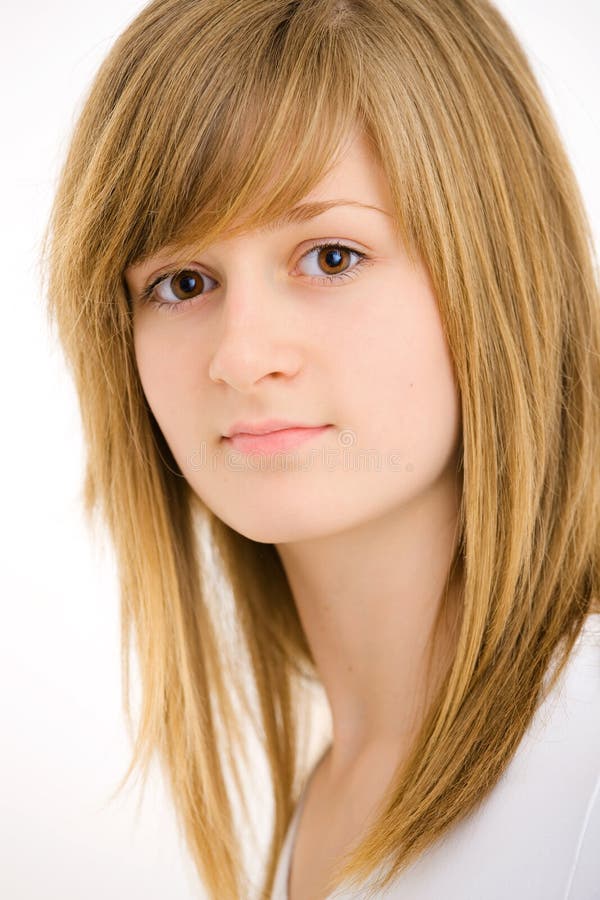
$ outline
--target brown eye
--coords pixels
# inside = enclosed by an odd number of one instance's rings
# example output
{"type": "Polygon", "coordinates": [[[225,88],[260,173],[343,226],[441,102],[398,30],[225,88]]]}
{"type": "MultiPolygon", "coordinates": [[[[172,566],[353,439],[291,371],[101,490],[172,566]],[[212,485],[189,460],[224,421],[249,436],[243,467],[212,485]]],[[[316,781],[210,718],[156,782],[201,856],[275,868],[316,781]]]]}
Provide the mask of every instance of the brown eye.
{"type": "Polygon", "coordinates": [[[163,276],[151,289],[151,296],[155,298],[157,302],[162,303],[167,306],[176,306],[185,305],[185,301],[204,295],[210,287],[210,283],[215,281],[209,277],[194,269],[184,269],[170,276],[163,276]]]}
{"type": "Polygon", "coordinates": [[[172,292],[178,299],[183,300],[195,296],[202,291],[204,284],[204,280],[201,274],[194,270],[184,270],[178,273],[170,279],[172,292]]]}
{"type": "Polygon", "coordinates": [[[326,284],[347,279],[355,276],[361,266],[366,264],[367,257],[363,252],[350,248],[339,242],[330,242],[318,244],[304,254],[301,261],[301,267],[306,275],[312,276],[317,283],[326,284]]]}
{"type": "Polygon", "coordinates": [[[340,274],[340,270],[343,271],[344,257],[350,255],[351,252],[344,247],[324,247],[320,249],[317,258],[319,265],[326,274],[340,274]]]}

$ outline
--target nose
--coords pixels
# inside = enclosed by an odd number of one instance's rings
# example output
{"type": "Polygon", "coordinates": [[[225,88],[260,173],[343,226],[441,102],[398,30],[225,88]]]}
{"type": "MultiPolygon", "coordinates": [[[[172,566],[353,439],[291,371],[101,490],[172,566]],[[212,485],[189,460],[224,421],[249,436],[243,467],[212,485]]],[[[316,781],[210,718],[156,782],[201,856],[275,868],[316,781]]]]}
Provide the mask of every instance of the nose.
{"type": "Polygon", "coordinates": [[[229,283],[222,302],[219,336],[209,364],[209,377],[213,382],[227,384],[241,392],[247,391],[260,381],[268,377],[294,376],[302,366],[302,356],[298,341],[298,330],[292,320],[292,313],[285,295],[285,288],[265,278],[250,277],[242,273],[238,279],[229,283]]]}

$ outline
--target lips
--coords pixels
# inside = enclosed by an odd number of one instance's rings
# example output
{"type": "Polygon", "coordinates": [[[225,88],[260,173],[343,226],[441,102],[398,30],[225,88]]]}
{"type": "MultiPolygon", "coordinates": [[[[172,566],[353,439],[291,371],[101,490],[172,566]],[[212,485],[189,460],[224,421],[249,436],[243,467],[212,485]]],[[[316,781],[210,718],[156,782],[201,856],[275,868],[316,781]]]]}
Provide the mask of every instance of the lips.
{"type": "Polygon", "coordinates": [[[225,442],[233,449],[246,453],[271,453],[290,449],[318,437],[330,429],[332,425],[323,425],[325,426],[309,427],[304,426],[296,427],[279,428],[268,432],[258,433],[238,432],[224,438],[225,442]]]}
{"type": "Polygon", "coordinates": [[[238,434],[257,435],[262,435],[289,429],[310,429],[328,426],[319,425],[312,425],[308,423],[302,423],[274,418],[254,422],[246,421],[238,421],[233,424],[224,436],[228,438],[238,434]]]}

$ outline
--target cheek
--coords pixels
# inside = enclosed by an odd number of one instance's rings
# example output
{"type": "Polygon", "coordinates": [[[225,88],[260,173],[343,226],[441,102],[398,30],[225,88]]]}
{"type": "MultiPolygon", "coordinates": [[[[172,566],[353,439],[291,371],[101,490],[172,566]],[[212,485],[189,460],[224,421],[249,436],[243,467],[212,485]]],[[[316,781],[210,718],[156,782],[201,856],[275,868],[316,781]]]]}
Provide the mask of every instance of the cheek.
{"type": "Polygon", "coordinates": [[[434,458],[443,465],[455,452],[460,436],[461,420],[459,391],[456,383],[451,354],[446,342],[441,323],[437,314],[427,320],[418,334],[419,342],[411,357],[412,367],[407,389],[409,396],[407,403],[410,412],[415,450],[423,459],[434,458]]]}
{"type": "Polygon", "coordinates": [[[181,399],[189,389],[190,375],[189,354],[179,345],[175,346],[175,338],[169,341],[168,337],[142,322],[134,326],[134,349],[137,366],[144,393],[158,423],[162,426],[164,420],[168,418],[180,403],[181,399]]]}
{"type": "Polygon", "coordinates": [[[347,397],[357,399],[364,411],[364,441],[401,450],[415,458],[438,453],[444,455],[456,446],[460,422],[460,405],[451,356],[444,334],[435,299],[432,294],[421,286],[408,284],[396,291],[377,318],[371,316],[364,320],[360,343],[356,334],[353,341],[354,355],[347,353],[345,376],[347,397]]]}

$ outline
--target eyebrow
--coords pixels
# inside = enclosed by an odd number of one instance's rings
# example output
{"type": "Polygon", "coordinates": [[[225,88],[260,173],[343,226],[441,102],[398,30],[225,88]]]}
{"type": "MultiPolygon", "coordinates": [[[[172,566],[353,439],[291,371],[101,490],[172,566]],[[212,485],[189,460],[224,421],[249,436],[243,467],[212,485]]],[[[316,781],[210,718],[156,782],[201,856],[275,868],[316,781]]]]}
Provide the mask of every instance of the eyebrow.
{"type": "MultiPolygon", "coordinates": [[[[312,219],[326,212],[330,209],[340,206],[348,206],[377,211],[393,219],[391,212],[380,207],[349,199],[334,199],[325,201],[316,201],[304,203],[290,209],[277,219],[259,229],[259,233],[269,234],[289,224],[301,223],[312,219]]],[[[134,265],[141,265],[145,260],[141,259],[134,265]]]]}
{"type": "Polygon", "coordinates": [[[340,206],[349,206],[363,208],[377,211],[387,216],[391,217],[391,213],[375,205],[361,203],[355,200],[337,199],[332,200],[308,202],[297,206],[284,213],[280,218],[260,229],[265,233],[270,233],[286,225],[305,222],[322,214],[332,208],[340,206]]]}

